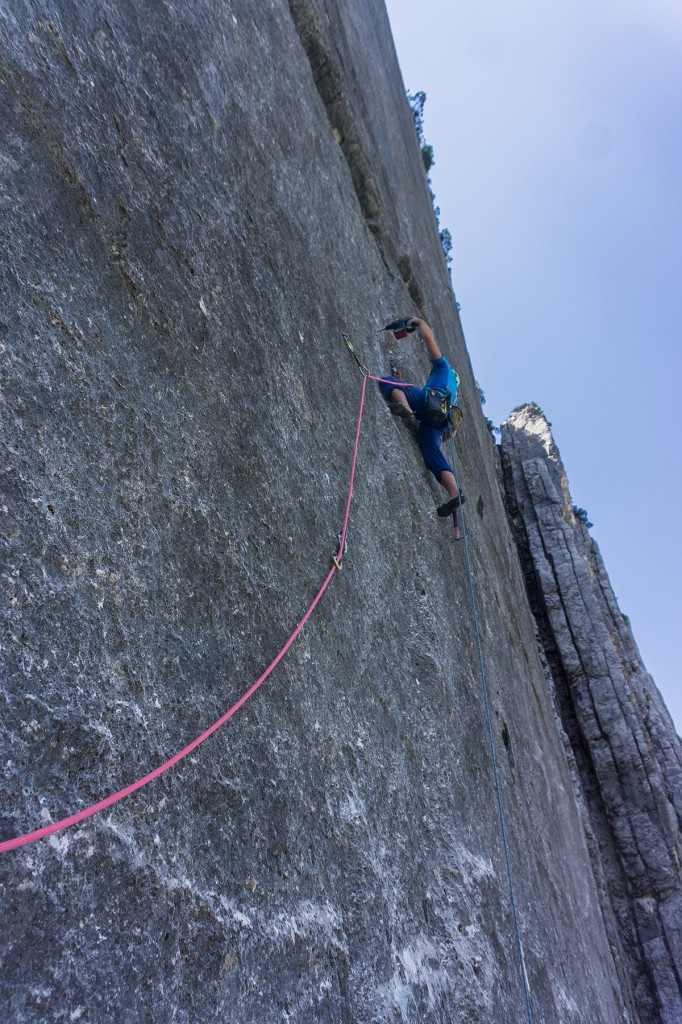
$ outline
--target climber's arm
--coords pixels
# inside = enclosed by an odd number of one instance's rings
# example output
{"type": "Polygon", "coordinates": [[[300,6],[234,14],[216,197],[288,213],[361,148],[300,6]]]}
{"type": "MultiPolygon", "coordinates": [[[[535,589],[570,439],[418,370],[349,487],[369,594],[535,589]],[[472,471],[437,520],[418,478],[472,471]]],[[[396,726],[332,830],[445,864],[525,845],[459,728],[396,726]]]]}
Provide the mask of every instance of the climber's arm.
{"type": "Polygon", "coordinates": [[[413,316],[408,322],[408,326],[416,326],[419,333],[424,343],[430,359],[434,360],[442,358],[442,354],[436,342],[433,332],[425,320],[413,316]]]}

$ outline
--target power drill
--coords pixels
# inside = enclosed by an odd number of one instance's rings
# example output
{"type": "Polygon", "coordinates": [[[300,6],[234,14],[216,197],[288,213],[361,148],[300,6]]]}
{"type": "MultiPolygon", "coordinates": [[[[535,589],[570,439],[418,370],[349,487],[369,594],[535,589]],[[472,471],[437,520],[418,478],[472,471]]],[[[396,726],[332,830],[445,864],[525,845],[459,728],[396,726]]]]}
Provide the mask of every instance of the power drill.
{"type": "Polygon", "coordinates": [[[388,331],[392,331],[395,339],[400,340],[406,337],[408,333],[412,333],[417,329],[416,325],[408,326],[408,321],[413,317],[407,317],[395,320],[384,327],[383,330],[388,331]]]}

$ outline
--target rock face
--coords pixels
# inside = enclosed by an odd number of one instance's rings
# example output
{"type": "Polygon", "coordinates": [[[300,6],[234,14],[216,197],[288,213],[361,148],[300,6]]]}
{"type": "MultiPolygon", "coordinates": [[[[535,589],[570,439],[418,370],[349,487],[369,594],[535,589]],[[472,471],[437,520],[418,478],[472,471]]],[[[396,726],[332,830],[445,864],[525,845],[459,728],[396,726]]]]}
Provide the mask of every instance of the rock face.
{"type": "Polygon", "coordinates": [[[597,546],[573,510],[566,475],[545,416],[536,405],[528,405],[516,410],[502,427],[502,447],[509,508],[521,554],[529,596],[553,682],[558,710],[575,760],[579,793],[586,807],[590,844],[605,917],[618,923],[609,933],[624,967],[622,985],[630,984],[641,1020],[675,1024],[682,1019],[682,746],[656,687],[644,667],[626,617],[620,612],[597,546]]]}
{"type": "MultiPolygon", "coordinates": [[[[2,431],[2,790],[0,838],[11,838],[80,809],[146,774],[203,731],[251,685],[289,637],[329,569],[343,515],[362,378],[340,337],[347,330],[369,366],[383,372],[396,354],[410,379],[423,380],[428,365],[414,336],[394,351],[375,331],[390,316],[421,309],[461,376],[465,420],[457,438],[473,573],[520,931],[535,1024],[615,1024],[638,1019],[579,803],[500,490],[497,456],[481,412],[384,8],[380,0],[276,0],[141,4],[126,0],[19,2],[0,8],[0,128],[2,431]]],[[[310,622],[270,679],[232,720],[172,771],[86,823],[0,856],[3,926],[0,950],[0,1019],[15,1024],[76,1020],[97,1024],[517,1023],[527,1017],[494,788],[465,556],[433,509],[437,491],[411,438],[370,388],[361,439],[347,556],[310,622]]]]}

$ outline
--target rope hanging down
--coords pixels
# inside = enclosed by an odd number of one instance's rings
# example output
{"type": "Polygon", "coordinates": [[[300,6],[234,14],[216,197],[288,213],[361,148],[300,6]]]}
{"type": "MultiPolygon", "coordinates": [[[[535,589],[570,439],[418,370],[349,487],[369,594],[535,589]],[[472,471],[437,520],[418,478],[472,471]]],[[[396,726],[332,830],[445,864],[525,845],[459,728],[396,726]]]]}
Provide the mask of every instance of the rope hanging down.
{"type": "MultiPolygon", "coordinates": [[[[465,516],[460,503],[459,509],[461,516],[470,594],[472,606],[479,665],[483,692],[487,726],[501,829],[513,919],[527,1014],[529,1024],[533,1024],[529,985],[516,905],[510,857],[494,738],[488,691],[485,673],[475,595],[473,585],[473,576],[470,559],[465,516]]],[[[459,493],[460,485],[453,434],[450,435],[452,464],[457,486],[459,493]]]]}
{"type": "Polygon", "coordinates": [[[146,775],[115,793],[82,810],[49,825],[0,843],[0,853],[15,849],[65,829],[101,811],[141,788],[168,770],[189,754],[233,716],[264,682],[287,652],[309,618],[328,586],[334,574],[340,567],[345,548],[347,529],[349,520],[361,427],[366,392],[367,376],[364,374],[357,422],[349,485],[342,529],[339,535],[339,549],[319,590],[294,631],[276,656],[263,673],[232,707],[197,738],[167,761],[146,775]]]}
{"type": "MultiPolygon", "coordinates": [[[[461,501],[454,515],[455,537],[458,538],[457,510],[461,516],[469,584],[479,664],[484,700],[486,718],[496,792],[498,811],[501,829],[514,927],[522,980],[528,1024],[533,1024],[529,984],[517,911],[506,826],[504,813],[487,684],[480,637],[480,633],[465,519],[461,501]]],[[[360,360],[347,335],[343,337],[364,376],[364,382],[367,378],[384,383],[384,378],[372,376],[360,360]]],[[[450,437],[452,462],[458,493],[461,493],[453,431],[450,437]]],[[[386,383],[392,383],[397,387],[407,387],[411,385],[386,380],[386,383]]]]}

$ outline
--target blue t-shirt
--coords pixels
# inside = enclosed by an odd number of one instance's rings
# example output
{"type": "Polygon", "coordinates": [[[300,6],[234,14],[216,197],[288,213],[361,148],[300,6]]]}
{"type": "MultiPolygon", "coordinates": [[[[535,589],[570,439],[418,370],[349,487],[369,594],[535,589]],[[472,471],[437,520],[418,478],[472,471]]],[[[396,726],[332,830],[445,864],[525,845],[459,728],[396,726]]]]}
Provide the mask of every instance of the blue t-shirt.
{"type": "Polygon", "coordinates": [[[439,359],[432,360],[432,369],[425,385],[425,389],[434,389],[442,391],[450,391],[451,403],[455,404],[459,380],[457,373],[453,370],[448,362],[446,357],[443,356],[439,359]]]}

